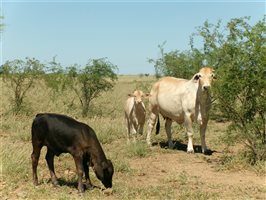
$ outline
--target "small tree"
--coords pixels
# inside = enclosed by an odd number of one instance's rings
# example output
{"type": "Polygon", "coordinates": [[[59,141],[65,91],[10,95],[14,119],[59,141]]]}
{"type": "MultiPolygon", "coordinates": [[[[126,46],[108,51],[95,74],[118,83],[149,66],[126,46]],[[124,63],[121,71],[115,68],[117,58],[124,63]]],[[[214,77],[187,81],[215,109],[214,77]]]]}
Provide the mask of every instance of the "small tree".
{"type": "Polygon", "coordinates": [[[105,92],[113,88],[114,84],[117,79],[117,74],[113,71],[117,70],[117,67],[104,59],[94,59],[89,61],[83,69],[79,69],[79,66],[75,65],[69,68],[67,73],[68,79],[67,77],[67,82],[70,88],[74,91],[78,98],[80,102],[83,116],[87,116],[88,114],[89,108],[92,100],[99,96],[103,92],[105,92]]]}
{"type": "Polygon", "coordinates": [[[156,76],[158,78],[162,76],[170,76],[186,78],[190,78],[194,75],[192,74],[198,71],[196,70],[198,67],[194,65],[195,63],[191,61],[193,60],[190,52],[185,52],[173,51],[165,53],[164,48],[165,43],[162,43],[164,44],[158,46],[160,53],[160,58],[156,59],[149,59],[148,61],[149,63],[153,63],[155,68],[156,76]]]}
{"type": "Polygon", "coordinates": [[[225,42],[222,46],[219,51],[221,61],[217,68],[217,72],[219,76],[215,86],[215,94],[218,99],[218,105],[221,111],[232,123],[228,132],[229,143],[241,142],[248,148],[246,156],[247,156],[252,164],[260,160],[266,160],[266,78],[265,80],[266,74],[266,35],[265,16],[264,19],[253,26],[251,26],[247,23],[248,18],[232,19],[227,25],[229,33],[225,42]]]}
{"type": "Polygon", "coordinates": [[[43,76],[44,79],[46,84],[50,89],[51,87],[52,99],[53,100],[55,100],[57,95],[65,89],[66,81],[65,83],[66,77],[65,71],[63,68],[60,63],[56,61],[55,57],[53,57],[52,61],[49,62],[45,67],[45,73],[43,76]]]}
{"type": "Polygon", "coordinates": [[[23,106],[24,100],[26,94],[33,85],[34,82],[43,71],[43,64],[42,64],[37,60],[33,58],[26,58],[26,60],[25,61],[17,59],[12,61],[8,61],[4,64],[2,66],[3,81],[7,84],[12,91],[11,101],[12,103],[12,109],[15,114],[18,114],[21,110],[23,106]]]}

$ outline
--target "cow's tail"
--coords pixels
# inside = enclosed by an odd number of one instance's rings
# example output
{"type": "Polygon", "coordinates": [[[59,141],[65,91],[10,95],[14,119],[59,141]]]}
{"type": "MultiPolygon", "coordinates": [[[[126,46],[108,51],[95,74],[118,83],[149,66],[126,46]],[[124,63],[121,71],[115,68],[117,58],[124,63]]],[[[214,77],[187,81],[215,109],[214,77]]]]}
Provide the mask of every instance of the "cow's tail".
{"type": "Polygon", "coordinates": [[[160,123],[159,114],[158,117],[156,127],[156,135],[159,134],[160,128],[160,123]]]}

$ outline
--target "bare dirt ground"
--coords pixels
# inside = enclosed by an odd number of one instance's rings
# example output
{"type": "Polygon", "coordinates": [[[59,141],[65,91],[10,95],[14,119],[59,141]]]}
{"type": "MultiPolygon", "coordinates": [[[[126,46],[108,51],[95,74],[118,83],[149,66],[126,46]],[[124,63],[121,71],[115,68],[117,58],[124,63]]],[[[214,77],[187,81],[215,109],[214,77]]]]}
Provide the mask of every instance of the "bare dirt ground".
{"type": "MultiPolygon", "coordinates": [[[[210,156],[205,156],[201,154],[187,154],[186,152],[177,150],[167,150],[167,153],[159,154],[145,158],[138,158],[130,160],[130,164],[133,169],[137,171],[136,176],[132,177],[131,186],[137,185],[138,187],[157,186],[171,182],[173,187],[179,190],[182,185],[188,186],[192,189],[208,193],[217,194],[218,199],[266,199],[266,192],[261,190],[266,187],[266,176],[260,176],[250,171],[218,171],[217,168],[219,157],[222,153],[215,152],[210,156]]],[[[161,147],[156,146],[152,149],[155,150],[161,147]]]]}

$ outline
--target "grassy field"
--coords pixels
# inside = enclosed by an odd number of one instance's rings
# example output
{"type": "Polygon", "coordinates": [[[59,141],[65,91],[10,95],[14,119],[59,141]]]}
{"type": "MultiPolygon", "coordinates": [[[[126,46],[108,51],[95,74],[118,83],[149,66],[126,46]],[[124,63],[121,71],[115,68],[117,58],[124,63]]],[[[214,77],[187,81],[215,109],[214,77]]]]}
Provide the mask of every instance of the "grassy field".
{"type": "Polygon", "coordinates": [[[152,135],[153,147],[147,148],[145,141],[145,135],[139,136],[137,144],[126,144],[126,130],[124,119],[123,106],[128,94],[136,88],[149,92],[151,84],[156,80],[152,77],[126,76],[120,76],[118,82],[112,91],[104,94],[93,102],[92,109],[88,118],[81,117],[78,101],[70,91],[65,91],[61,94],[57,94],[50,90],[41,82],[32,89],[27,96],[23,114],[15,116],[11,112],[10,100],[11,90],[1,82],[1,124],[0,135],[1,147],[0,151],[1,159],[1,166],[0,199],[182,199],[266,199],[266,189],[265,164],[258,168],[247,167],[237,160],[235,150],[240,150],[242,146],[237,146],[230,150],[226,149],[221,139],[225,132],[227,124],[210,121],[206,135],[207,145],[214,151],[210,157],[197,152],[200,143],[198,130],[195,126],[194,142],[196,154],[186,154],[186,136],[184,128],[174,124],[173,129],[173,137],[176,142],[174,150],[167,149],[165,132],[162,127],[160,135],[152,135]],[[91,169],[90,174],[93,184],[99,187],[92,190],[87,190],[83,196],[79,195],[77,189],[77,179],[74,162],[70,155],[64,154],[55,158],[55,169],[60,183],[60,187],[53,187],[45,159],[46,148],[43,148],[38,166],[39,186],[34,187],[32,183],[31,162],[30,156],[32,151],[30,129],[33,118],[40,112],[52,112],[66,114],[89,125],[95,130],[107,156],[113,161],[115,169],[113,180],[113,190],[111,194],[104,193],[102,184],[98,180],[91,169]]]}

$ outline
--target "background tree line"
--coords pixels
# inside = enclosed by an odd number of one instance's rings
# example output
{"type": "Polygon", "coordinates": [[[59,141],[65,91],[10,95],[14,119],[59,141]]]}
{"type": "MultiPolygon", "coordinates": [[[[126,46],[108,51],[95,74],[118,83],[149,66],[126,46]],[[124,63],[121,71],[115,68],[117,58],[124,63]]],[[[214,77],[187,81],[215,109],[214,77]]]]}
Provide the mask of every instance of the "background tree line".
{"type": "Polygon", "coordinates": [[[98,59],[92,59],[83,67],[76,64],[66,68],[62,67],[62,65],[56,61],[54,56],[52,61],[46,64],[41,63],[40,61],[34,58],[27,58],[24,60],[17,59],[12,61],[8,61],[1,66],[3,80],[12,91],[11,97],[12,111],[15,114],[20,113],[23,109],[25,97],[30,88],[34,87],[34,84],[39,84],[38,81],[43,80],[48,87],[52,89],[53,93],[52,98],[55,99],[57,94],[67,89],[74,91],[74,93],[79,100],[82,116],[87,116],[88,114],[91,101],[97,97],[103,92],[112,89],[117,79],[117,75],[116,73],[117,67],[104,58],[98,59]]]}

